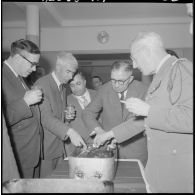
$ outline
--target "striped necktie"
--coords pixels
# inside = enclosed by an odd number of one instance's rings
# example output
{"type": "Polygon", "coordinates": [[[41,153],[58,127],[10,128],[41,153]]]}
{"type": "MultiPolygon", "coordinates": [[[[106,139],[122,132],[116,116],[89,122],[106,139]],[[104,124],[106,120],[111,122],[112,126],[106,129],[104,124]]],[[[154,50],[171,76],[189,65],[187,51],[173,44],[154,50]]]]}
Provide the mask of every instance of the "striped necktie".
{"type": "Polygon", "coordinates": [[[84,108],[88,105],[88,101],[85,96],[82,96],[83,104],[84,108]]]}

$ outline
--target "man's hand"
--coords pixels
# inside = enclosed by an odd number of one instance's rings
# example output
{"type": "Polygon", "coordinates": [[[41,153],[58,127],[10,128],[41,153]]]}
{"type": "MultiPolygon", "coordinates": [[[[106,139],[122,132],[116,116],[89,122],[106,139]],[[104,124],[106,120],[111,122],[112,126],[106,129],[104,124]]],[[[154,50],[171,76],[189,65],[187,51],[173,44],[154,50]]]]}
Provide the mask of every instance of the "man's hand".
{"type": "Polygon", "coordinates": [[[116,149],[117,145],[117,143],[116,139],[112,139],[110,144],[107,145],[107,150],[112,150],[116,149]]]}
{"type": "Polygon", "coordinates": [[[113,132],[111,131],[110,131],[97,135],[94,139],[94,146],[97,147],[101,147],[99,146],[104,145],[105,142],[113,138],[114,136],[113,132]]]}
{"type": "Polygon", "coordinates": [[[136,98],[129,98],[124,101],[120,101],[123,103],[124,103],[128,111],[140,116],[148,116],[149,108],[150,110],[150,105],[140,99],[136,98]]]}
{"type": "Polygon", "coordinates": [[[96,127],[90,134],[90,136],[92,136],[97,135],[95,136],[102,134],[106,132],[100,127],[96,127]]]}
{"type": "Polygon", "coordinates": [[[87,147],[81,136],[73,129],[71,128],[70,127],[67,133],[67,134],[69,137],[73,145],[76,145],[74,146],[78,147],[82,146],[84,150],[85,149],[87,148],[87,147]]]}
{"type": "Polygon", "coordinates": [[[33,90],[26,91],[26,92],[23,98],[27,105],[29,106],[37,103],[41,101],[42,97],[42,90],[40,89],[31,89],[33,90]]]}

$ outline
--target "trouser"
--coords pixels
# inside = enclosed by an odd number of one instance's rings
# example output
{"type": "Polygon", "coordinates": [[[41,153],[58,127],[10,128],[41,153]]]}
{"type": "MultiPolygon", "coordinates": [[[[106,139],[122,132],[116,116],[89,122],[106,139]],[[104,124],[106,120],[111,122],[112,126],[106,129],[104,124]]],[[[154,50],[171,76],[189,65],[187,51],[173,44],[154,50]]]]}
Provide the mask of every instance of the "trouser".
{"type": "Polygon", "coordinates": [[[46,160],[48,159],[44,160],[41,160],[40,176],[40,178],[44,178],[50,175],[57,166],[63,159],[62,156],[54,159],[52,159],[46,160]]]}
{"type": "Polygon", "coordinates": [[[41,167],[38,166],[36,167],[28,168],[24,168],[23,171],[23,178],[39,178],[40,174],[40,170],[38,169],[41,167]]]}
{"type": "Polygon", "coordinates": [[[22,172],[20,174],[22,179],[23,178],[39,178],[40,176],[40,162],[39,162],[36,167],[25,168],[25,167],[22,168],[22,172]]]}

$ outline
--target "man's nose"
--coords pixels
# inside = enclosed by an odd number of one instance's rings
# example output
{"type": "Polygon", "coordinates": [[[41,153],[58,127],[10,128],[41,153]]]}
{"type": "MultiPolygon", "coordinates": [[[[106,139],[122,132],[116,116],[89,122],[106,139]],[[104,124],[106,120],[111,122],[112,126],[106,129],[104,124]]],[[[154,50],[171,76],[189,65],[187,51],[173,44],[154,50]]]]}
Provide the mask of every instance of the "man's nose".
{"type": "Polygon", "coordinates": [[[117,82],[115,82],[115,87],[119,87],[119,83],[117,82]]]}
{"type": "Polygon", "coordinates": [[[32,71],[36,71],[36,66],[33,66],[32,69],[32,71]]]}
{"type": "Polygon", "coordinates": [[[73,73],[69,73],[70,79],[72,79],[74,74],[73,73]]]}
{"type": "Polygon", "coordinates": [[[133,68],[137,68],[137,67],[136,63],[133,63],[133,68]]]}

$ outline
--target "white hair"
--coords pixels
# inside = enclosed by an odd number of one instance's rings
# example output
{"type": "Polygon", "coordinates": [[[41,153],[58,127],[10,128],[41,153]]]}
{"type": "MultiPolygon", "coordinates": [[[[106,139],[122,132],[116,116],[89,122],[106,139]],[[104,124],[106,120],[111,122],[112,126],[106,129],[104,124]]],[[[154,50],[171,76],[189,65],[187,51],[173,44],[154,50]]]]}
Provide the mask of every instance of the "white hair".
{"type": "Polygon", "coordinates": [[[78,62],[75,57],[74,57],[72,53],[67,52],[63,51],[62,51],[58,53],[57,58],[57,62],[61,63],[59,64],[64,64],[65,62],[70,64],[74,66],[78,66],[78,62]]]}
{"type": "Polygon", "coordinates": [[[131,48],[131,52],[133,50],[137,50],[143,48],[158,49],[162,49],[164,48],[162,40],[159,34],[158,34],[154,32],[140,32],[131,43],[130,50],[131,48]]]}

